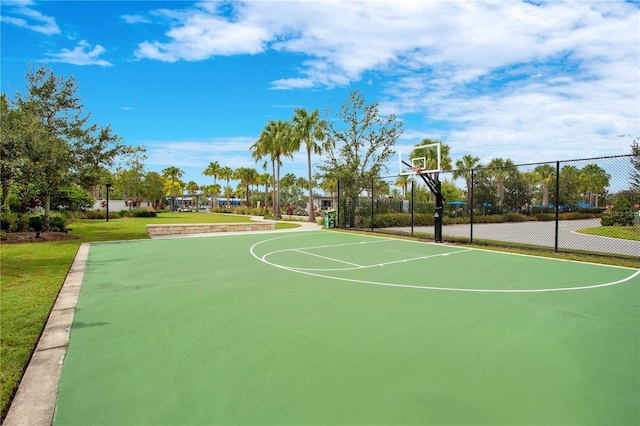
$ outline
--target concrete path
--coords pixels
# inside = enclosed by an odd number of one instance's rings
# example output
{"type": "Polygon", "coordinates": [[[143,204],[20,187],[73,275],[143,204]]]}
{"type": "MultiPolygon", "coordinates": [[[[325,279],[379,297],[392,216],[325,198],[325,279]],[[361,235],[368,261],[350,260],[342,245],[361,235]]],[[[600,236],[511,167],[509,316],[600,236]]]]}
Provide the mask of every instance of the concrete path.
{"type": "MultiPolygon", "coordinates": [[[[2,426],[50,426],[53,420],[62,368],[69,343],[70,332],[86,266],[90,243],[83,243],[80,247],[52,310],[43,332],[20,384],[4,422],[2,426]]],[[[320,230],[322,226],[307,222],[297,222],[300,227],[283,230],[267,231],[254,231],[249,233],[275,233],[320,230]]],[[[234,232],[161,236],[154,238],[169,238],[206,237],[248,233],[244,232],[234,232]]],[[[252,220],[265,220],[261,217],[253,217],[252,220]]]]}
{"type": "MultiPolygon", "coordinates": [[[[584,219],[586,220],[559,221],[558,230],[558,244],[560,248],[592,251],[640,257],[640,242],[577,233],[576,230],[600,226],[600,219],[584,219]]],[[[485,224],[473,224],[473,239],[504,241],[539,245],[555,248],[555,221],[549,222],[528,222],[485,224]]],[[[460,237],[470,238],[471,230],[470,224],[465,225],[451,225],[443,226],[443,236],[460,237]]],[[[434,233],[434,227],[414,227],[414,232],[434,233]]],[[[405,233],[410,233],[411,227],[402,227],[400,228],[388,228],[392,230],[400,230],[405,233]]]]}

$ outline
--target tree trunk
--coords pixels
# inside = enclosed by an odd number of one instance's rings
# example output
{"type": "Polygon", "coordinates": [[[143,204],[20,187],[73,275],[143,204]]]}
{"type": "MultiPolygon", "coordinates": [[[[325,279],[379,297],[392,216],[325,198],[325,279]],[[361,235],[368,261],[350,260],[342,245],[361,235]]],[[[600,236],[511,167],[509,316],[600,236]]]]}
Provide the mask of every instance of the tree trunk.
{"type": "Polygon", "coordinates": [[[309,222],[315,223],[316,220],[315,217],[313,194],[312,172],[311,171],[311,150],[307,148],[308,166],[308,179],[309,189],[309,222]]]}
{"type": "Polygon", "coordinates": [[[9,180],[3,180],[2,183],[2,205],[4,205],[7,203],[7,199],[10,191],[10,185],[11,181],[9,180]]]}
{"type": "Polygon", "coordinates": [[[45,196],[44,205],[44,209],[45,211],[44,216],[43,231],[49,231],[50,217],[50,208],[51,196],[50,192],[46,192],[45,196]]]}

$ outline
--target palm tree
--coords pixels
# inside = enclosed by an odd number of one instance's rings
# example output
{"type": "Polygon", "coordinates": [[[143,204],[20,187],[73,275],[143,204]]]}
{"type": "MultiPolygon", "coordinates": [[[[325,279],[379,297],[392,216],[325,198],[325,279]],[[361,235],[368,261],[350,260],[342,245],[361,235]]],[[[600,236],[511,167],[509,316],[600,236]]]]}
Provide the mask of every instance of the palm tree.
{"type": "Polygon", "coordinates": [[[326,138],[327,124],[325,120],[320,119],[320,113],[317,109],[309,113],[303,108],[297,108],[292,119],[295,126],[297,148],[295,150],[300,150],[300,144],[304,142],[307,153],[308,177],[309,203],[309,222],[316,222],[314,210],[311,156],[312,152],[318,155],[322,153],[322,146],[316,142],[323,142],[326,138]]]}
{"type": "Polygon", "coordinates": [[[273,213],[275,217],[281,217],[279,196],[280,186],[279,181],[281,161],[283,156],[292,156],[293,152],[291,148],[292,132],[293,126],[288,122],[281,120],[276,121],[270,120],[261,133],[259,140],[251,146],[252,156],[257,161],[266,156],[270,156],[273,172],[275,178],[274,189],[273,213]]]}
{"type": "Polygon", "coordinates": [[[592,199],[595,198],[595,207],[598,208],[598,198],[603,193],[605,188],[609,186],[611,176],[602,168],[596,164],[588,164],[580,172],[585,191],[584,191],[588,196],[589,200],[589,204],[592,204],[592,199]]]}
{"type": "Polygon", "coordinates": [[[265,186],[264,199],[264,207],[267,208],[268,206],[268,191],[270,183],[272,179],[272,176],[268,173],[263,173],[258,176],[257,182],[259,185],[261,184],[265,186]]]}
{"type": "Polygon", "coordinates": [[[208,186],[210,195],[211,193],[212,199],[212,207],[219,207],[213,203],[215,198],[217,201],[217,197],[221,194],[222,189],[220,185],[216,183],[216,184],[208,186]]]}
{"type": "Polygon", "coordinates": [[[542,204],[545,207],[547,207],[549,203],[549,185],[553,180],[554,176],[555,178],[556,171],[554,167],[548,164],[544,164],[535,167],[533,171],[537,181],[542,184],[543,197],[542,204]]]}
{"type": "Polygon", "coordinates": [[[471,204],[471,198],[473,189],[471,180],[472,174],[472,170],[480,165],[480,161],[479,157],[474,157],[468,154],[466,154],[460,159],[455,162],[456,169],[453,173],[453,179],[464,178],[466,187],[466,206],[469,213],[473,207],[471,204]]]}
{"type": "Polygon", "coordinates": [[[406,199],[407,190],[408,184],[414,179],[408,175],[400,175],[396,180],[394,183],[395,186],[403,188],[402,189],[402,197],[405,201],[406,199]]]}
{"type": "Polygon", "coordinates": [[[234,175],[234,179],[239,180],[241,184],[244,188],[242,192],[246,197],[246,205],[249,206],[250,185],[254,184],[256,180],[257,176],[257,171],[253,168],[240,167],[235,170],[234,175]]]}
{"type": "Polygon", "coordinates": [[[172,184],[171,185],[171,200],[170,211],[173,211],[175,202],[174,189],[176,181],[180,179],[184,175],[184,171],[175,166],[171,166],[162,170],[163,176],[171,180],[172,184]]]}
{"type": "Polygon", "coordinates": [[[320,183],[320,188],[324,190],[326,194],[327,190],[330,194],[331,202],[331,206],[333,207],[335,206],[334,201],[334,194],[337,190],[337,186],[338,180],[335,178],[325,175],[323,180],[320,183]]]}
{"type": "MultiPolygon", "coordinates": [[[[202,174],[206,176],[211,177],[211,175],[214,179],[214,185],[216,184],[217,178],[219,175],[221,168],[220,164],[216,161],[212,162],[210,162],[210,163],[206,169],[204,170],[202,174]]],[[[212,200],[212,208],[213,206],[213,198],[212,200]]]]}
{"type": "Polygon", "coordinates": [[[226,185],[225,188],[224,193],[227,199],[227,203],[226,201],[227,206],[230,206],[230,196],[227,194],[231,193],[229,183],[233,175],[233,169],[227,166],[225,166],[221,168],[218,176],[226,181],[226,185]]]}
{"type": "Polygon", "coordinates": [[[190,195],[196,194],[195,196],[196,198],[196,209],[198,206],[197,199],[197,191],[199,190],[200,186],[194,181],[189,181],[186,186],[185,188],[190,195]]]}
{"type": "Polygon", "coordinates": [[[504,202],[504,181],[507,176],[513,169],[515,165],[511,159],[494,158],[488,163],[487,167],[491,168],[491,172],[496,179],[498,195],[498,201],[500,206],[502,206],[504,202]]]}

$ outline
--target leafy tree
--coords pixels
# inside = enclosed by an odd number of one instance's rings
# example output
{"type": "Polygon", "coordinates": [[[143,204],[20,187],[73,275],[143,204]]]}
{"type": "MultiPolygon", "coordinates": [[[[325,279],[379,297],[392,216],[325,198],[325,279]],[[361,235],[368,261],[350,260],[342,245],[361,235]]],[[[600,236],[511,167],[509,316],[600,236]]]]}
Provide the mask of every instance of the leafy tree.
{"type": "Polygon", "coordinates": [[[135,152],[129,157],[125,163],[127,167],[126,169],[120,168],[116,169],[117,180],[114,184],[116,190],[121,194],[123,198],[130,199],[139,199],[143,198],[145,189],[144,184],[144,178],[146,173],[143,161],[147,158],[139,152],[135,152]]]}
{"type": "Polygon", "coordinates": [[[155,172],[147,172],[144,177],[143,184],[143,188],[142,195],[146,202],[151,204],[156,208],[160,202],[165,202],[163,189],[164,183],[164,179],[159,173],[155,172]]]}
{"type": "Polygon", "coordinates": [[[15,154],[20,157],[18,170],[14,161],[16,157],[12,154],[3,165],[3,188],[16,177],[19,169],[21,179],[24,185],[34,185],[43,196],[45,211],[43,229],[48,230],[50,221],[51,197],[63,187],[77,182],[87,190],[98,183],[100,178],[104,176],[104,167],[113,165],[116,157],[129,155],[134,150],[122,144],[119,136],[113,134],[110,126],[99,128],[96,124],[88,125],[90,115],[83,112],[83,106],[80,99],[77,95],[78,85],[73,77],[66,79],[62,76],[57,76],[48,68],[42,66],[35,69],[30,68],[26,76],[27,81],[25,94],[16,92],[15,107],[9,107],[5,96],[2,101],[2,109],[9,119],[7,128],[3,125],[3,148],[9,148],[9,144],[14,144],[15,154]]]}
{"type": "Polygon", "coordinates": [[[296,150],[300,150],[300,143],[303,142],[305,146],[307,154],[309,203],[309,222],[316,222],[315,215],[313,197],[313,186],[311,156],[312,153],[318,154],[322,154],[322,146],[318,142],[322,143],[326,138],[327,125],[326,121],[320,118],[320,114],[317,109],[309,113],[303,108],[297,108],[293,120],[298,146],[296,150]]]}
{"type": "Polygon", "coordinates": [[[632,152],[631,162],[634,169],[631,173],[630,180],[630,184],[631,188],[640,191],[640,144],[637,137],[632,140],[631,148],[632,152]]]}
{"type": "Polygon", "coordinates": [[[504,185],[505,190],[503,199],[504,205],[510,206],[518,212],[522,211],[529,205],[532,197],[532,187],[529,179],[528,179],[526,174],[515,171],[506,175],[504,185]]]}
{"type": "Polygon", "coordinates": [[[326,161],[318,167],[323,173],[325,177],[333,178],[345,183],[352,182],[346,189],[350,198],[356,197],[358,193],[357,181],[362,178],[372,178],[379,177],[382,171],[388,171],[387,163],[394,153],[393,147],[402,132],[402,123],[393,114],[385,118],[380,116],[377,102],[365,106],[365,101],[359,91],[355,90],[350,95],[341,108],[336,121],[330,121],[329,128],[329,137],[322,148],[326,155],[326,161]]]}
{"type": "Polygon", "coordinates": [[[581,172],[576,166],[570,165],[564,165],[560,171],[560,194],[559,204],[571,203],[575,204],[580,201],[581,181],[581,172]]]}
{"type": "Polygon", "coordinates": [[[184,171],[175,166],[171,166],[162,170],[162,175],[171,181],[170,192],[171,201],[170,206],[170,212],[174,211],[175,205],[175,196],[176,182],[184,175],[184,171]]]}
{"type": "Polygon", "coordinates": [[[93,205],[94,199],[82,188],[76,184],[72,184],[61,188],[52,195],[52,205],[61,206],[63,210],[76,211],[90,209],[93,205]]]}
{"type": "Polygon", "coordinates": [[[35,126],[35,121],[29,121],[19,109],[11,107],[7,98],[6,94],[3,93],[0,98],[0,180],[2,184],[2,204],[5,205],[8,199],[10,189],[15,180],[21,175],[21,169],[24,163],[25,151],[25,141],[35,137],[31,133],[38,130],[35,126]]]}

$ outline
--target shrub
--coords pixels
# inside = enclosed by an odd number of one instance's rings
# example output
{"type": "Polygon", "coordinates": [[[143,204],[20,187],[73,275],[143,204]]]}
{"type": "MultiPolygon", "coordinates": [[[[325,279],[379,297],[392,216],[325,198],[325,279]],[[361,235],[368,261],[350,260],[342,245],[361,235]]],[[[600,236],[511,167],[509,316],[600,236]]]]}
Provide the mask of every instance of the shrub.
{"type": "Polygon", "coordinates": [[[18,215],[11,212],[5,205],[0,212],[0,230],[5,231],[9,231],[13,223],[18,220],[18,215]]]}
{"type": "Polygon", "coordinates": [[[142,209],[136,209],[132,211],[132,216],[135,217],[157,217],[157,213],[154,211],[142,209]]]}
{"type": "Polygon", "coordinates": [[[39,232],[43,230],[44,222],[44,215],[40,215],[42,216],[33,216],[29,217],[29,223],[30,229],[34,231],[39,232]]]}
{"type": "Polygon", "coordinates": [[[632,226],[634,221],[634,214],[633,207],[630,202],[630,201],[623,197],[618,197],[611,206],[611,210],[604,213],[601,219],[601,226],[632,226]]]}
{"type": "Polygon", "coordinates": [[[26,213],[22,215],[17,215],[17,218],[11,223],[9,228],[9,232],[26,232],[30,230],[30,217],[26,213]]]}
{"type": "Polygon", "coordinates": [[[64,217],[56,215],[56,216],[50,216],[49,230],[55,232],[63,232],[66,227],[66,221],[64,217]]]}
{"type": "Polygon", "coordinates": [[[504,222],[523,222],[527,220],[526,216],[523,215],[518,213],[507,213],[503,215],[504,219],[504,222]]]}

